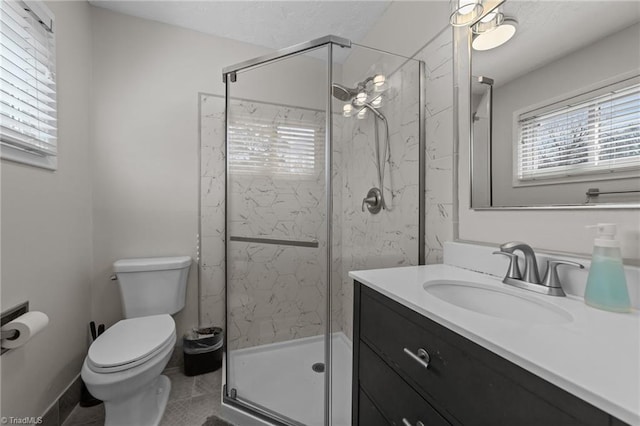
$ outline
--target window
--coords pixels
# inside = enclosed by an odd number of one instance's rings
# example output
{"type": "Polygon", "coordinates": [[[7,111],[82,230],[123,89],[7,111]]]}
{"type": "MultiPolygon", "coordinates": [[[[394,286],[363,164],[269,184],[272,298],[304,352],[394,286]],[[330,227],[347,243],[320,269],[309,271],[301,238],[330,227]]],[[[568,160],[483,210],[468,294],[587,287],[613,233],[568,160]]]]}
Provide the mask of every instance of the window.
{"type": "Polygon", "coordinates": [[[0,153],[2,158],[53,170],[57,169],[57,118],[55,68],[55,43],[53,31],[53,15],[43,2],[25,1],[2,1],[0,17],[0,51],[1,55],[0,72],[1,85],[0,112],[0,153]]]}
{"type": "Polygon", "coordinates": [[[580,176],[585,178],[589,175],[606,173],[617,174],[620,178],[622,173],[640,169],[640,77],[634,77],[560,102],[519,115],[517,119],[517,130],[519,136],[517,166],[517,180],[522,181],[556,179],[571,176],[580,176]]]}
{"type": "Polygon", "coordinates": [[[324,122],[316,124],[309,121],[300,121],[288,119],[280,123],[264,120],[254,117],[237,117],[229,122],[229,164],[230,172],[252,174],[291,176],[314,176],[318,170],[317,165],[322,156],[321,151],[324,144],[324,122]]]}

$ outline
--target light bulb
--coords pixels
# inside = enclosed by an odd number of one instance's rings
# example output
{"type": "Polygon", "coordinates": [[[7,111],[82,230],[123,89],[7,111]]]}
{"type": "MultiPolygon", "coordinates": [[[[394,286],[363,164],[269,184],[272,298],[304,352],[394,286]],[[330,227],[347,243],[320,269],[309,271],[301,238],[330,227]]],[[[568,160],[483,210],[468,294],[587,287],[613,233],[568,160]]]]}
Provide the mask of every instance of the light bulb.
{"type": "Polygon", "coordinates": [[[363,108],[357,113],[357,118],[360,119],[364,119],[366,116],[366,110],[367,109],[363,108]]]}
{"type": "Polygon", "coordinates": [[[356,105],[364,105],[367,99],[367,94],[364,92],[359,92],[356,97],[355,101],[356,105]]]}
{"type": "Polygon", "coordinates": [[[375,108],[380,108],[382,105],[382,97],[381,95],[377,97],[371,102],[371,105],[375,108]]]}
{"type": "Polygon", "coordinates": [[[387,89],[386,78],[383,74],[379,74],[374,77],[373,81],[374,89],[375,92],[381,92],[387,89]]]}
{"type": "Polygon", "coordinates": [[[345,104],[343,107],[343,116],[346,117],[351,117],[353,112],[353,108],[351,104],[345,104]]]}

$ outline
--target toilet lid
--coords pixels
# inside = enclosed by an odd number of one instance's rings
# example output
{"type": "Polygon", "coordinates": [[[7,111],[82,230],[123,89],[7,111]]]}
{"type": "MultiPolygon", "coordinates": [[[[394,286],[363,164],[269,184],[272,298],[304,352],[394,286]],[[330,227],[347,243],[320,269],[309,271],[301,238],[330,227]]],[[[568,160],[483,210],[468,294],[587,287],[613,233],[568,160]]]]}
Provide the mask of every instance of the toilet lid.
{"type": "Polygon", "coordinates": [[[138,365],[154,355],[175,338],[175,323],[172,317],[167,314],[149,316],[122,320],[106,330],[90,347],[88,354],[88,364],[95,371],[105,370],[114,371],[120,371],[138,365]]]}

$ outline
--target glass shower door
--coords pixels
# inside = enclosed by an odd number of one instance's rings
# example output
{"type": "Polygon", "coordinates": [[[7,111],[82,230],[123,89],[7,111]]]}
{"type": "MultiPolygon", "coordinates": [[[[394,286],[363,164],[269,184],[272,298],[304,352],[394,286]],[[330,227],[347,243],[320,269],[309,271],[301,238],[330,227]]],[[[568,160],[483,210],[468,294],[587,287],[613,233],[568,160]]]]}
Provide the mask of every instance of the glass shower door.
{"type": "Polygon", "coordinates": [[[227,212],[226,216],[227,260],[227,320],[226,385],[227,397],[241,405],[287,424],[325,425],[325,375],[327,291],[327,222],[325,146],[328,64],[329,48],[323,47],[238,72],[235,81],[227,81],[227,212]]]}

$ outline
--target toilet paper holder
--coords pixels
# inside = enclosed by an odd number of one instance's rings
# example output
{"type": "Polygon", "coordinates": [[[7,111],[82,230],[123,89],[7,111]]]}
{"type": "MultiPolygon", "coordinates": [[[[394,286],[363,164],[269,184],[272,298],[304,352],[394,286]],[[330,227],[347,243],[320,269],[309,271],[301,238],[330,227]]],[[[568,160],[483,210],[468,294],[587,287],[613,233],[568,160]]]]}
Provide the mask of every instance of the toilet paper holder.
{"type": "MultiPolygon", "coordinates": [[[[30,302],[26,301],[7,310],[1,313],[0,327],[19,317],[23,315],[29,311],[29,303],[30,302]]],[[[14,339],[18,337],[19,333],[15,330],[9,331],[1,331],[1,339],[14,339]]],[[[11,350],[7,348],[1,348],[0,355],[3,354],[9,350],[11,350]]]]}

